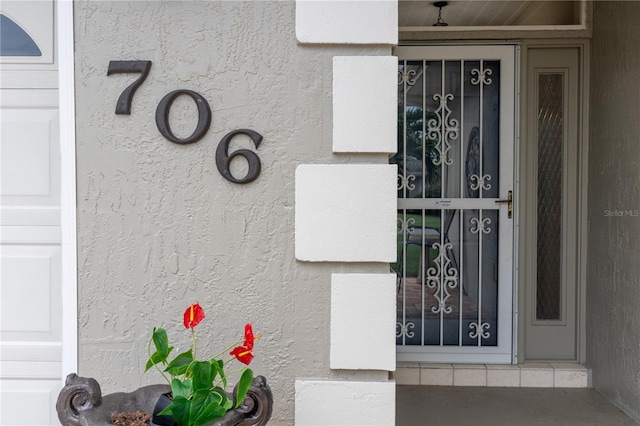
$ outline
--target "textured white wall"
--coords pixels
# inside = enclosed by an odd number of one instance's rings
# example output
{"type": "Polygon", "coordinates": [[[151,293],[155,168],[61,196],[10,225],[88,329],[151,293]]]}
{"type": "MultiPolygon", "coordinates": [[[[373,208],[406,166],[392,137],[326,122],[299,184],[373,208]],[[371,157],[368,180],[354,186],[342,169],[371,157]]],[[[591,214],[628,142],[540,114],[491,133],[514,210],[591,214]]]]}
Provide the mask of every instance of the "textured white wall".
{"type": "MultiPolygon", "coordinates": [[[[334,55],[388,55],[389,47],[305,47],[297,45],[294,28],[294,1],[220,2],[85,1],[75,3],[77,128],[79,313],[80,374],[98,379],[105,393],[132,389],[142,384],[162,381],[154,372],[143,374],[148,339],[154,326],[167,326],[171,340],[182,349],[190,343],[179,318],[186,306],[198,300],[208,314],[197,330],[201,354],[213,354],[240,337],[244,323],[250,320],[264,337],[256,342],[254,371],[267,377],[275,396],[274,423],[293,421],[294,379],[303,375],[331,379],[337,375],[329,367],[330,329],[330,276],[336,265],[299,263],[294,258],[294,170],[299,163],[349,163],[352,158],[332,156],[332,63],[334,55]],[[155,125],[155,109],[164,95],[178,88],[194,89],[207,99],[212,109],[212,125],[206,136],[196,144],[179,146],[161,137],[155,125]],[[262,162],[262,174],[249,185],[234,185],[222,178],[215,166],[215,149],[224,134],[239,127],[259,131],[265,139],[257,151],[246,140],[238,145],[256,151],[262,162]],[[116,99],[138,75],[105,75],[110,60],[152,60],[151,72],[134,97],[131,116],[114,114],[116,99]]],[[[196,121],[193,101],[178,99],[172,108],[171,127],[183,136],[192,132],[196,121]]],[[[341,272],[388,273],[388,264],[340,265],[341,272]]],[[[387,163],[387,156],[371,154],[365,159],[372,163],[387,163]]]]}
{"type": "Polygon", "coordinates": [[[349,381],[296,381],[296,426],[311,425],[334,426],[342,425],[347,426],[372,426],[376,425],[387,426],[395,424],[395,382],[349,381]]]}
{"type": "Polygon", "coordinates": [[[640,264],[637,259],[640,248],[640,130],[637,123],[640,115],[640,87],[638,80],[640,61],[638,50],[640,43],[640,29],[637,24],[640,13],[640,2],[595,2],[592,57],[591,134],[589,150],[589,198],[587,308],[587,363],[593,368],[593,386],[640,422],[640,264]]]}

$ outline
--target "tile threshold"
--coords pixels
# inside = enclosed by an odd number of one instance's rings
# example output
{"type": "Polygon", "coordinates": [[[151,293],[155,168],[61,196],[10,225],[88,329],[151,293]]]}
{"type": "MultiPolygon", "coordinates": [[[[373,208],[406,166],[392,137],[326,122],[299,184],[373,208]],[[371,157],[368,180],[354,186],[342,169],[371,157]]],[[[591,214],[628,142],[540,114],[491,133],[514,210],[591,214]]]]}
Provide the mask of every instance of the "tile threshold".
{"type": "Polygon", "coordinates": [[[393,375],[398,385],[460,386],[493,387],[508,387],[567,388],[592,388],[591,370],[581,364],[561,363],[527,363],[515,365],[495,364],[442,364],[410,362],[397,363],[397,368],[393,375]]]}

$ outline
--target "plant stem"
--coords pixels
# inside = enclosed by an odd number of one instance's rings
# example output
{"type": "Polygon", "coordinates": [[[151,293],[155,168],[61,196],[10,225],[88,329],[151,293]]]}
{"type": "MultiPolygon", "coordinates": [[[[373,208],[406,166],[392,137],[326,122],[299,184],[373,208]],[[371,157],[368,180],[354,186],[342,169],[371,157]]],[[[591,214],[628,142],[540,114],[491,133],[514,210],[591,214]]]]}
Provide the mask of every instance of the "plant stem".
{"type": "MultiPolygon", "coordinates": [[[[225,373],[225,379],[229,377],[231,374],[243,371],[249,367],[242,367],[244,368],[229,371],[228,373],[225,373]]],[[[223,381],[221,378],[214,386],[214,387],[220,385],[223,381]]],[[[224,363],[224,365],[225,365],[232,361],[235,358],[231,358],[231,359],[224,363]]],[[[226,390],[226,385],[225,388],[226,390]]]]}
{"type": "MultiPolygon", "coordinates": [[[[161,369],[158,367],[157,363],[154,363],[153,365],[167,382],[170,386],[171,384],[171,382],[161,369]]],[[[151,343],[153,339],[153,336],[150,340],[149,338],[148,348],[148,352],[149,360],[151,360],[153,363],[152,359],[151,348],[151,343]]]]}
{"type": "Polygon", "coordinates": [[[216,360],[218,357],[224,354],[231,349],[236,346],[239,345],[244,342],[244,340],[240,340],[240,341],[235,342],[220,352],[216,354],[212,357],[211,356],[210,361],[216,360]]]}
{"type": "Polygon", "coordinates": [[[227,376],[231,375],[231,374],[243,371],[247,369],[249,367],[245,367],[238,369],[229,371],[227,374],[227,376]]]}
{"type": "Polygon", "coordinates": [[[197,360],[196,353],[196,341],[194,328],[192,326],[191,330],[193,350],[192,353],[194,361],[196,358],[197,360]]]}

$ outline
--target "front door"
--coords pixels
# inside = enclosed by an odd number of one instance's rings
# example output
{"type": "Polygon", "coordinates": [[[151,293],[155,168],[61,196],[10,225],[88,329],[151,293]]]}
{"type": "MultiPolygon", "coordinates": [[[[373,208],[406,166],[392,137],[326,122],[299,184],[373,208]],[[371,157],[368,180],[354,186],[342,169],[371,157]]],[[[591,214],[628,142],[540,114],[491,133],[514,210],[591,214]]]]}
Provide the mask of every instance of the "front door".
{"type": "Polygon", "coordinates": [[[398,166],[398,261],[391,265],[397,274],[397,340],[399,361],[461,362],[468,363],[512,363],[513,300],[513,195],[514,188],[515,46],[439,46],[435,47],[399,47],[398,110],[398,154],[390,160],[398,166]]]}

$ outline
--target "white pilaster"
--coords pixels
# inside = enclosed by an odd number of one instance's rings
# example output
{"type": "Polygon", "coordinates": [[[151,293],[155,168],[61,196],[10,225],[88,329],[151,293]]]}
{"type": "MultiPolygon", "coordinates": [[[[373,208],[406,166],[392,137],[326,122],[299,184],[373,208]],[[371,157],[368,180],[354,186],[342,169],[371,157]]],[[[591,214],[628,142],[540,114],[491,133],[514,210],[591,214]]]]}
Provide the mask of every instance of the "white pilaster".
{"type": "Polygon", "coordinates": [[[395,298],[396,274],[333,274],[331,294],[331,330],[330,365],[331,369],[374,370],[394,371],[396,367],[395,328],[396,308],[395,298]]]}
{"type": "Polygon", "coordinates": [[[333,63],[333,152],[388,153],[395,153],[397,148],[397,85],[398,65],[397,58],[392,56],[356,57],[336,56],[333,63]]]}
{"type": "Polygon", "coordinates": [[[369,426],[382,425],[387,426],[395,424],[395,382],[315,381],[296,381],[295,414],[295,422],[296,426],[317,425],[348,426],[365,425],[369,426]]]}
{"type": "Polygon", "coordinates": [[[397,44],[398,38],[398,9],[397,0],[296,0],[296,37],[300,43],[357,44],[397,44]]]}
{"type": "Polygon", "coordinates": [[[394,262],[396,257],[396,189],[397,169],[395,165],[379,164],[375,165],[363,164],[301,165],[296,169],[295,207],[295,253],[298,260],[319,262],[326,261],[349,262],[394,262]]]}

